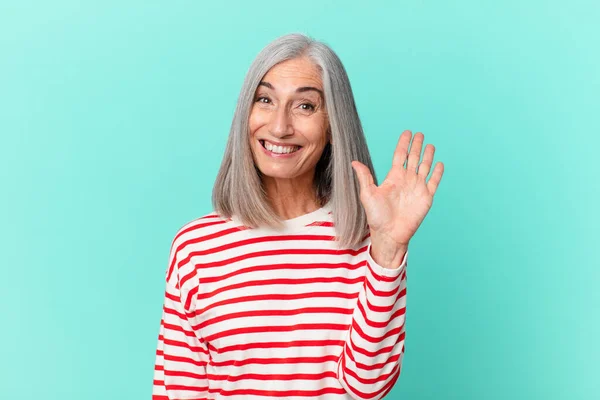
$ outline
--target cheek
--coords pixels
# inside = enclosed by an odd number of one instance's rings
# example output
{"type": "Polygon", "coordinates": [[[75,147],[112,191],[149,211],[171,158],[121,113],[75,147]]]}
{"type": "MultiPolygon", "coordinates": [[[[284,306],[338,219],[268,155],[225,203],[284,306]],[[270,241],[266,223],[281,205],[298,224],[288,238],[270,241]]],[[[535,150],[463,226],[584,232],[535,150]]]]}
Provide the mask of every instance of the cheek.
{"type": "Polygon", "coordinates": [[[327,121],[318,120],[320,121],[311,121],[310,126],[306,126],[305,132],[310,135],[309,140],[317,146],[320,147],[324,146],[328,142],[327,129],[328,126],[327,121]]]}
{"type": "Polygon", "coordinates": [[[266,117],[263,113],[258,110],[253,109],[255,110],[252,110],[249,119],[249,129],[251,134],[253,134],[261,127],[266,124],[266,117]]]}

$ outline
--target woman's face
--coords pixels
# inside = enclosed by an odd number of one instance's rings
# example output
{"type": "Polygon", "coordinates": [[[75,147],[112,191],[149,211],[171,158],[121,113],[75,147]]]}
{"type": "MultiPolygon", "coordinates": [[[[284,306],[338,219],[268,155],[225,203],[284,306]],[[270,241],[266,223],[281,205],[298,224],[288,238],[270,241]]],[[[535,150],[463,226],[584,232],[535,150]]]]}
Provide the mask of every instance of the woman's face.
{"type": "Polygon", "coordinates": [[[255,163],[265,177],[277,179],[313,178],[316,165],[329,139],[327,132],[329,127],[327,114],[325,109],[322,79],[316,65],[306,58],[300,58],[285,61],[272,67],[263,78],[256,91],[249,119],[250,143],[255,163]]]}

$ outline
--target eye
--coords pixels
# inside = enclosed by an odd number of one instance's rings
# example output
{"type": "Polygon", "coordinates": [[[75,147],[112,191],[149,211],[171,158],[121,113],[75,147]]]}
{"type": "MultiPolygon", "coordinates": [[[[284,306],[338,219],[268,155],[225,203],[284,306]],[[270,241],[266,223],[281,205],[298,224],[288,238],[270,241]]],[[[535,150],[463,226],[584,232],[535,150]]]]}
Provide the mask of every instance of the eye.
{"type": "Polygon", "coordinates": [[[313,111],[315,108],[315,106],[309,103],[304,103],[300,105],[301,109],[307,111],[313,111]],[[304,107],[305,106],[307,107],[304,107]]]}
{"type": "Polygon", "coordinates": [[[255,101],[260,103],[269,104],[267,103],[271,100],[269,98],[264,96],[259,96],[261,97],[257,97],[255,101]],[[267,102],[261,101],[262,100],[267,100],[267,102]]]}

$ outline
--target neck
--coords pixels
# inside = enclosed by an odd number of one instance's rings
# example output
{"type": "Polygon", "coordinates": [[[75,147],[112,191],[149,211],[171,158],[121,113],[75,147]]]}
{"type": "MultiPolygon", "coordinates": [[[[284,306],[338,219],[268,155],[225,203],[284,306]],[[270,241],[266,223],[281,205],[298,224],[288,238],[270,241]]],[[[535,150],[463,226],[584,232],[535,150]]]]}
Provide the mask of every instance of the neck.
{"type": "Polygon", "coordinates": [[[280,218],[285,220],[297,217],[314,211],[321,207],[318,201],[313,184],[313,175],[300,178],[286,179],[263,177],[263,184],[268,198],[274,210],[280,218]]]}

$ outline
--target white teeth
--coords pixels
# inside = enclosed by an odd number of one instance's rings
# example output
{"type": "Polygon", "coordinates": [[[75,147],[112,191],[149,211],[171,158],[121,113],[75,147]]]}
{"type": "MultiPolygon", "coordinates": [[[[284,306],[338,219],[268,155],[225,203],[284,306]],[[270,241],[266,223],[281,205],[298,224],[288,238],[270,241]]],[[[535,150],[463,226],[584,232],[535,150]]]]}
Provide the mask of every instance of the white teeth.
{"type": "Polygon", "coordinates": [[[286,154],[291,153],[295,151],[300,147],[296,146],[277,146],[273,145],[268,142],[265,141],[264,144],[265,148],[270,151],[277,154],[286,154]]]}

